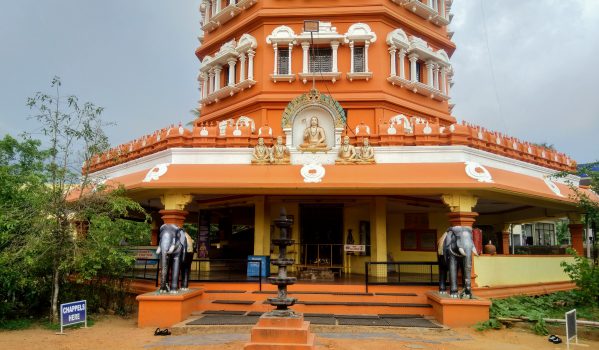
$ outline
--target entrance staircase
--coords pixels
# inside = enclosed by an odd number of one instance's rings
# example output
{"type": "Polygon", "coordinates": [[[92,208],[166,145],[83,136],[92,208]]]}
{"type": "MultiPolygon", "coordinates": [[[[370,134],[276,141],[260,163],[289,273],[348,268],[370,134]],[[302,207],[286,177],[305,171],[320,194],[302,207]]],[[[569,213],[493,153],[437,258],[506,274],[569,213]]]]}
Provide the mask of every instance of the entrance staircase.
{"type": "MultiPolygon", "coordinates": [[[[291,309],[306,314],[365,315],[410,315],[429,316],[433,314],[432,306],[428,303],[425,292],[436,289],[434,287],[426,286],[370,286],[368,294],[364,290],[364,285],[307,284],[297,284],[289,287],[289,295],[299,300],[291,309]]],[[[238,283],[198,283],[189,286],[193,288],[201,288],[205,291],[200,301],[196,307],[196,313],[208,311],[239,311],[260,313],[269,311],[274,308],[270,305],[265,303],[266,298],[276,296],[276,286],[263,285],[261,292],[257,285],[238,283]]]]}

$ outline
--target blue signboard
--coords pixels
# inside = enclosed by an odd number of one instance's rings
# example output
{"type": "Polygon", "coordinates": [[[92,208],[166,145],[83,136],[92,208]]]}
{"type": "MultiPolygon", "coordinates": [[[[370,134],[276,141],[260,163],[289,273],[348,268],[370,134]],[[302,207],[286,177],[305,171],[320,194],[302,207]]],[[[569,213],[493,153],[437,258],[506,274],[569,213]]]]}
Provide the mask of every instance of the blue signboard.
{"type": "Polygon", "coordinates": [[[69,303],[62,304],[60,305],[61,323],[61,333],[63,333],[63,327],[75,324],[81,323],[85,323],[85,327],[87,327],[87,305],[86,300],[82,300],[69,303]]]}

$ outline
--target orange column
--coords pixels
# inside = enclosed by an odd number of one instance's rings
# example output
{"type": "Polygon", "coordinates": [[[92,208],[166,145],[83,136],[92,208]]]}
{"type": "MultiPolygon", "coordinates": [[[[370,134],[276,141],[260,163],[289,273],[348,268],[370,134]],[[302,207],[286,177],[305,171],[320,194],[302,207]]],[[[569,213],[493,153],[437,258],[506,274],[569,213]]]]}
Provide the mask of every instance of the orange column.
{"type": "Polygon", "coordinates": [[[479,214],[475,212],[449,212],[448,215],[450,226],[463,226],[472,227],[476,219],[475,219],[479,214]]]}
{"type": "Polygon", "coordinates": [[[510,232],[508,231],[503,231],[502,234],[502,254],[505,255],[509,255],[510,253],[510,243],[509,245],[510,232]]]}
{"type": "Polygon", "coordinates": [[[584,255],[583,236],[583,232],[584,224],[575,223],[573,224],[569,224],[569,228],[571,236],[571,240],[572,248],[580,255],[584,255]]]}
{"type": "Polygon", "coordinates": [[[180,227],[182,227],[188,214],[188,212],[184,210],[161,210],[159,213],[161,214],[163,222],[166,224],[174,224],[180,227]]]}

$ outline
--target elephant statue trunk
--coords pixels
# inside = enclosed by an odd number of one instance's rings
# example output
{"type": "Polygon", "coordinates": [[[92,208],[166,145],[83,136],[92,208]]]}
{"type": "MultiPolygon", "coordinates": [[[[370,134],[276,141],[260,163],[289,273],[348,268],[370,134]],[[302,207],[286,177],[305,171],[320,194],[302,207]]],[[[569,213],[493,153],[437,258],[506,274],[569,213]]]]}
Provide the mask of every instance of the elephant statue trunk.
{"type": "Polygon", "coordinates": [[[439,276],[439,290],[441,294],[446,294],[446,280],[449,276],[450,286],[450,297],[455,298],[466,296],[472,298],[471,280],[472,264],[472,254],[478,255],[472,237],[472,228],[464,226],[455,226],[448,229],[444,234],[439,241],[438,250],[439,276]],[[458,293],[458,270],[462,271],[462,283],[463,289],[462,293],[458,293]]]}

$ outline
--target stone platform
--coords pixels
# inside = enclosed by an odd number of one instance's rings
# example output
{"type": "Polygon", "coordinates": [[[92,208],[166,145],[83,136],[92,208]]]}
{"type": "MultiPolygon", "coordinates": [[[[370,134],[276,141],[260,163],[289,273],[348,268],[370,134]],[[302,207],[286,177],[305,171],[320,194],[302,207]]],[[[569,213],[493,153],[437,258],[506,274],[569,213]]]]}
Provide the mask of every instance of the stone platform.
{"type": "Polygon", "coordinates": [[[252,328],[250,342],[244,346],[244,350],[312,350],[316,349],[315,335],[309,331],[310,322],[304,320],[303,314],[292,318],[262,316],[256,325],[252,328]]]}
{"type": "Polygon", "coordinates": [[[489,312],[491,301],[480,298],[466,299],[452,298],[447,295],[442,295],[437,292],[430,291],[425,294],[433,309],[433,314],[437,321],[442,324],[449,327],[468,327],[480,322],[489,320],[489,312]]]}
{"type": "Polygon", "coordinates": [[[136,298],[139,304],[138,321],[138,327],[170,327],[188,318],[195,309],[203,293],[203,289],[190,289],[187,291],[181,291],[176,294],[152,292],[139,295],[136,298]]]}

